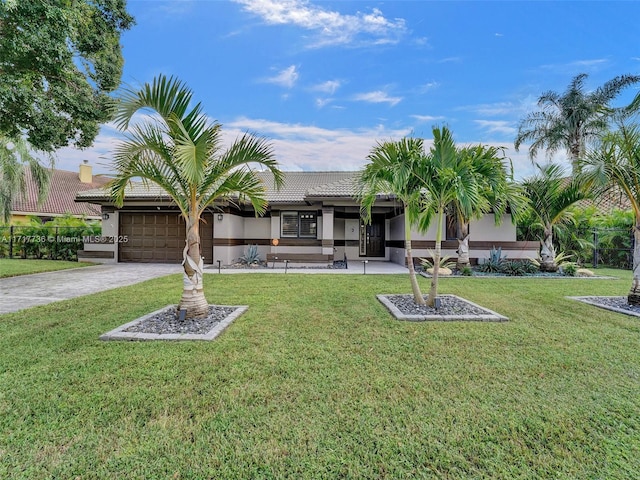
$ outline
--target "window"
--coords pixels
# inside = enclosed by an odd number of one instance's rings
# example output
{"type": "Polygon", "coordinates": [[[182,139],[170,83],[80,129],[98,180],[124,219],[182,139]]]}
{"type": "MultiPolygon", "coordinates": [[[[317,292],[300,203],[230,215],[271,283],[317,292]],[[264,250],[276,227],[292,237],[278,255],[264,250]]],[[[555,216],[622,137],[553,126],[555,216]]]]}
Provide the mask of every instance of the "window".
{"type": "Polygon", "coordinates": [[[316,238],[317,234],[317,216],[316,212],[301,211],[303,212],[282,212],[281,217],[281,237],[287,237],[316,238]]]}

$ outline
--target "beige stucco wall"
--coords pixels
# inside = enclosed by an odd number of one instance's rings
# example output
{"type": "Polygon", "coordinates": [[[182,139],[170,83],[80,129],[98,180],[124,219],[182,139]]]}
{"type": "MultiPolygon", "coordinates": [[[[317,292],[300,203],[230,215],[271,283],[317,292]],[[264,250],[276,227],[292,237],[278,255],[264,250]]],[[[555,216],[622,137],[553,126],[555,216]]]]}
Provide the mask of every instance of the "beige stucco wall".
{"type": "Polygon", "coordinates": [[[497,226],[495,224],[495,220],[493,215],[484,215],[484,217],[478,220],[475,220],[470,223],[470,231],[471,239],[475,241],[494,241],[498,242],[505,241],[516,241],[516,225],[511,222],[511,218],[508,214],[503,216],[501,225],[497,226]]]}

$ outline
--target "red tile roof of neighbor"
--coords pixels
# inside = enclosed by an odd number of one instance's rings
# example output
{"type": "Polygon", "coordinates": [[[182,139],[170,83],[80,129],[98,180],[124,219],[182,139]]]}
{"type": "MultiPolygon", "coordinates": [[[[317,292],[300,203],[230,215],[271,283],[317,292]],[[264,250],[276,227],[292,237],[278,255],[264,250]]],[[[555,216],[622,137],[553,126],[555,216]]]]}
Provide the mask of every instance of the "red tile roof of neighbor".
{"type": "Polygon", "coordinates": [[[48,197],[40,207],[37,203],[37,191],[35,183],[32,179],[29,169],[27,167],[26,174],[27,191],[25,196],[14,201],[12,208],[12,212],[23,214],[32,214],[42,216],[57,216],[69,213],[75,216],[101,216],[101,210],[99,205],[87,203],[74,202],[77,192],[99,188],[106,184],[111,179],[100,175],[93,175],[91,183],[81,183],[78,171],[52,170],[48,197]]]}

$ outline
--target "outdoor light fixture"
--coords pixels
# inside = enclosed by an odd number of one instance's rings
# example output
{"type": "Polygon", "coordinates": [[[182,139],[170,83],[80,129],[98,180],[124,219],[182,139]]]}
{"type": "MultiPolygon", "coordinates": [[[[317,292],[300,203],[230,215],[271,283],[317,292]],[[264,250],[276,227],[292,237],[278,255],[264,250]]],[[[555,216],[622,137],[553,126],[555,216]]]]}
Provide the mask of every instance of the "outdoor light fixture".
{"type": "Polygon", "coordinates": [[[223,219],[223,214],[221,213],[220,212],[217,216],[218,221],[222,221],[223,219]]]}
{"type": "Polygon", "coordinates": [[[109,213],[103,213],[102,215],[102,219],[104,220],[108,220],[110,217],[109,213]]]}

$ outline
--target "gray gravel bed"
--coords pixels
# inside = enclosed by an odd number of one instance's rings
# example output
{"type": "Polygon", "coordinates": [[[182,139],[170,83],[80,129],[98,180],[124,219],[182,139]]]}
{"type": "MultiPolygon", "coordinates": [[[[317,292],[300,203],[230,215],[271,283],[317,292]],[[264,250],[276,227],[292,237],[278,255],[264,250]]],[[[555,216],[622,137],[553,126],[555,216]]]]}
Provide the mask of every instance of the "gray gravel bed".
{"type": "MultiPolygon", "coordinates": [[[[406,315],[480,315],[486,313],[486,310],[457,297],[447,296],[439,296],[441,303],[439,310],[429,306],[416,304],[412,295],[386,295],[387,299],[402,313],[406,315]]],[[[427,294],[423,297],[427,300],[427,294]]]]}
{"type": "MultiPolygon", "coordinates": [[[[438,296],[440,303],[439,308],[416,304],[412,295],[404,295],[392,294],[390,295],[377,295],[378,300],[383,303],[394,317],[399,320],[416,321],[455,321],[457,320],[491,322],[496,321],[501,322],[509,319],[493,311],[478,305],[465,299],[452,295],[442,295],[438,296]]],[[[424,296],[425,300],[428,296],[424,296]]]]}
{"type": "Polygon", "coordinates": [[[626,296],[583,296],[581,297],[568,297],[570,298],[602,308],[617,312],[640,317],[640,307],[628,303],[626,296]]]}
{"type": "Polygon", "coordinates": [[[178,317],[178,312],[176,307],[170,307],[142,321],[123,330],[124,332],[135,333],[160,334],[204,334],[210,331],[220,322],[230,315],[236,309],[231,307],[217,306],[210,306],[208,316],[203,318],[190,318],[180,321],[178,317]]]}

